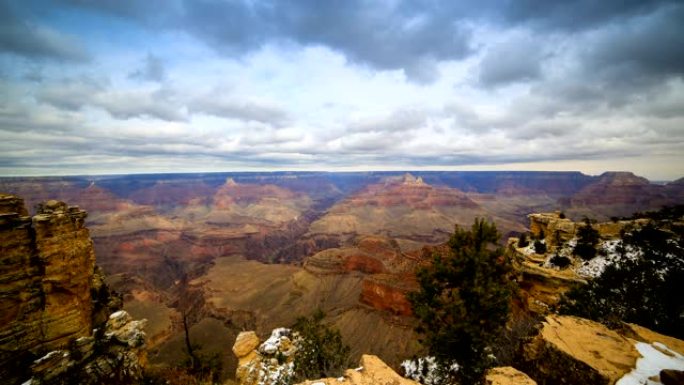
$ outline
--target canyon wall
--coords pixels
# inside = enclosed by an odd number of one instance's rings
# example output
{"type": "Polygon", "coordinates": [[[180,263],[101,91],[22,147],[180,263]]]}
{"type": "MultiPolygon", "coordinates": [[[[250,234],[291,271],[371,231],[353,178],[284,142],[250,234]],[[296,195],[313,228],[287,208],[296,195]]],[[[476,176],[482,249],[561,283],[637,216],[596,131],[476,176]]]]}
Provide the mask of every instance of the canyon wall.
{"type": "Polygon", "coordinates": [[[20,368],[28,368],[30,362],[47,351],[61,348],[77,338],[90,335],[93,325],[94,306],[91,295],[95,278],[95,254],[88,230],[84,226],[85,212],[77,207],[69,207],[64,202],[50,201],[39,205],[35,217],[28,216],[23,200],[15,196],[0,194],[0,378],[9,383],[25,375],[20,368]]]}

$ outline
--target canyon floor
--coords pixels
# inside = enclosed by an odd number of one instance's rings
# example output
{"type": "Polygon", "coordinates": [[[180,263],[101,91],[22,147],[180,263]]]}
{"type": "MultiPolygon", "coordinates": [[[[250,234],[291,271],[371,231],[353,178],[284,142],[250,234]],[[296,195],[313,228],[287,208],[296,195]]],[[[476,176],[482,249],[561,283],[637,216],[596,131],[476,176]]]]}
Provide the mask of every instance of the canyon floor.
{"type": "Polygon", "coordinates": [[[274,327],[291,325],[299,316],[308,316],[318,308],[326,312],[328,321],[339,328],[346,343],[352,347],[352,362],[363,353],[375,354],[395,368],[401,360],[420,352],[405,294],[415,286],[412,274],[452,232],[455,225],[468,226],[478,216],[497,222],[503,240],[528,229],[528,213],[561,210],[574,220],[586,215],[605,220],[684,201],[683,180],[658,185],[628,173],[607,173],[598,177],[568,172],[465,172],[369,173],[254,173],[22,178],[0,178],[0,191],[24,196],[30,208],[42,200],[59,199],[88,211],[87,224],[95,244],[97,263],[103,268],[112,287],[124,295],[125,307],[135,318],[146,318],[152,364],[173,365],[185,360],[182,320],[184,314],[191,323],[190,337],[202,355],[221,360],[225,379],[233,375],[236,362],[229,349],[241,330],[255,330],[264,338],[274,327]]]}

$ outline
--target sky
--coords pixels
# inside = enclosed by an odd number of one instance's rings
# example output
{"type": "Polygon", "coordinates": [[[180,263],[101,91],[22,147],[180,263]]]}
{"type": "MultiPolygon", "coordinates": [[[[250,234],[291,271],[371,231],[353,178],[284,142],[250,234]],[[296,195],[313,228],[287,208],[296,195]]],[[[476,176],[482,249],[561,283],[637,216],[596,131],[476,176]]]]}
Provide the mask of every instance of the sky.
{"type": "Polygon", "coordinates": [[[301,170],[576,170],[595,175],[610,170],[629,170],[653,180],[673,180],[684,176],[684,1],[603,0],[487,0],[469,1],[413,0],[269,0],[0,0],[0,176],[179,172],[301,170]]]}

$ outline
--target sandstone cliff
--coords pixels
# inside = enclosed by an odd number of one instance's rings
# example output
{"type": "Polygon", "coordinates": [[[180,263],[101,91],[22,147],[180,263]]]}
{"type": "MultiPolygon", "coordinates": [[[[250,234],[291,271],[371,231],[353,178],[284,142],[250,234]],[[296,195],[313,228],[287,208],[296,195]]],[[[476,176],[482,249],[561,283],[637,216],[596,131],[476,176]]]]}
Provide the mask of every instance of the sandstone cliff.
{"type": "Polygon", "coordinates": [[[32,217],[28,216],[23,200],[15,196],[0,193],[0,378],[7,383],[15,383],[28,378],[30,363],[47,352],[63,348],[71,343],[90,336],[95,325],[105,321],[111,307],[116,307],[116,299],[110,297],[108,289],[95,265],[93,243],[84,224],[87,212],[58,201],[48,201],[37,206],[37,214],[32,217]]]}

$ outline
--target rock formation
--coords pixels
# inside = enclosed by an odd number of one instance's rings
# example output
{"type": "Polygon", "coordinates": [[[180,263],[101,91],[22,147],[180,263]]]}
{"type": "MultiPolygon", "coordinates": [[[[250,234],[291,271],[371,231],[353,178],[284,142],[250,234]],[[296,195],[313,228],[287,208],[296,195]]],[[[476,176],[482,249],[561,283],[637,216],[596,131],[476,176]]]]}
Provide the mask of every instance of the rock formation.
{"type": "Polygon", "coordinates": [[[297,385],[392,385],[420,385],[419,383],[409,379],[403,378],[376,356],[372,355],[363,355],[360,360],[358,368],[346,370],[343,376],[338,378],[325,378],[303,382],[297,385]]]}
{"type": "Polygon", "coordinates": [[[537,385],[537,383],[524,373],[512,367],[508,366],[509,367],[496,367],[488,370],[485,377],[485,385],[537,385]]]}
{"type": "MultiPolygon", "coordinates": [[[[584,225],[584,222],[575,222],[567,218],[563,218],[560,212],[552,213],[537,213],[529,214],[528,218],[530,222],[530,232],[534,238],[543,238],[547,247],[550,251],[574,238],[579,227],[584,225]]],[[[631,227],[643,225],[649,220],[617,220],[613,221],[593,223],[592,227],[598,231],[599,235],[602,239],[611,239],[616,238],[620,235],[621,231],[631,227]]]]}
{"type": "Polygon", "coordinates": [[[21,199],[14,196],[0,195],[0,205],[2,209],[0,227],[0,288],[2,295],[0,302],[0,377],[11,380],[17,373],[17,363],[29,360],[37,353],[65,346],[68,341],[89,335],[92,328],[93,303],[91,297],[91,285],[94,277],[95,259],[92,242],[84,225],[86,213],[77,207],[70,207],[59,201],[49,201],[39,206],[37,215],[29,217],[21,199]]]}
{"type": "Polygon", "coordinates": [[[259,339],[253,331],[239,333],[232,350],[239,360],[236,372],[236,381],[241,385],[277,385],[290,382],[294,375],[294,356],[297,350],[293,333],[290,329],[279,328],[272,331],[271,335],[266,341],[259,345],[259,339]]]}
{"type": "Polygon", "coordinates": [[[53,385],[68,383],[87,385],[96,385],[104,383],[130,384],[137,383],[142,379],[143,369],[146,363],[145,336],[143,329],[146,321],[133,321],[131,316],[124,311],[118,311],[110,315],[103,330],[97,329],[93,336],[77,338],[66,350],[54,350],[34,362],[31,368],[33,377],[24,385],[53,385]]]}
{"type": "MultiPolygon", "coordinates": [[[[90,338],[94,326],[106,320],[109,309],[117,306],[116,299],[111,297],[100,272],[96,269],[93,243],[84,224],[87,213],[74,206],[69,206],[62,202],[51,200],[38,205],[36,216],[28,216],[22,199],[12,195],[0,194],[0,378],[11,384],[28,378],[31,362],[48,352],[64,348],[74,343],[81,350],[85,338],[90,338]]],[[[58,358],[54,352],[49,358],[41,361],[38,370],[43,372],[58,358]]]]}
{"type": "Polygon", "coordinates": [[[683,347],[684,341],[661,335],[635,325],[629,325],[623,330],[619,332],[609,329],[598,323],[577,317],[552,315],[547,317],[539,333],[525,348],[525,357],[529,364],[527,371],[538,383],[571,384],[599,384],[612,385],[624,378],[631,378],[640,383],[652,376],[656,377],[662,369],[681,369],[684,365],[683,347]],[[645,369],[641,363],[642,358],[647,361],[645,369]],[[654,355],[665,357],[666,359],[654,359],[654,355]]]}

